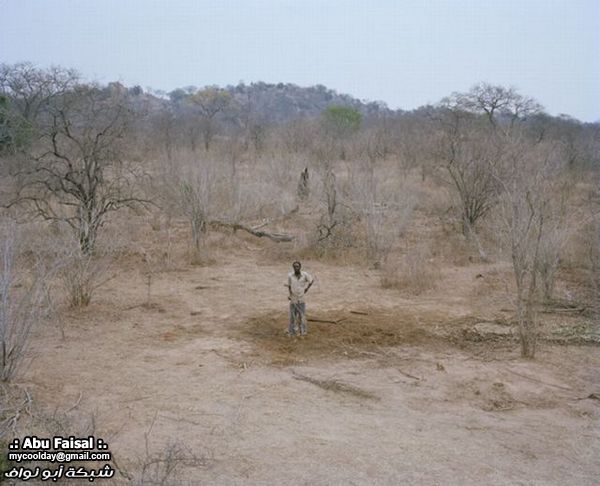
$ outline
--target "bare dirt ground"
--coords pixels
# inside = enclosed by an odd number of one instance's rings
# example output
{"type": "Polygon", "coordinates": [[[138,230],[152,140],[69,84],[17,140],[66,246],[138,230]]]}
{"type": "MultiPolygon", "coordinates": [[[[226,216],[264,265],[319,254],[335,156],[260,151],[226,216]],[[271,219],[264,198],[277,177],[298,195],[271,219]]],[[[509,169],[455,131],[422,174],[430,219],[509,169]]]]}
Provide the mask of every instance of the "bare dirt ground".
{"type": "Polygon", "coordinates": [[[497,319],[503,312],[486,291],[486,276],[499,270],[492,265],[474,265],[444,269],[436,288],[417,297],[381,288],[377,271],[305,261],[303,266],[318,278],[307,299],[309,317],[336,322],[309,322],[309,337],[292,341],[285,336],[287,303],[284,285],[289,264],[270,259],[267,250],[247,246],[245,250],[223,252],[212,266],[187,267],[155,275],[148,306],[144,276],[132,267],[99,289],[91,305],[82,311],[61,311],[60,326],[37,329],[29,352],[35,357],[22,380],[38,400],[50,406],[67,408],[82,396],[77,409],[95,412],[100,435],[106,438],[121,465],[133,464],[133,458],[144,455],[145,433],[150,447],[157,450],[172,441],[183,444],[203,459],[181,475],[195,484],[379,484],[462,485],[466,484],[583,485],[600,484],[600,401],[587,396],[600,392],[600,353],[598,347],[542,344],[535,361],[521,360],[516,342],[472,343],[460,339],[462,328],[480,320],[497,319]]]}

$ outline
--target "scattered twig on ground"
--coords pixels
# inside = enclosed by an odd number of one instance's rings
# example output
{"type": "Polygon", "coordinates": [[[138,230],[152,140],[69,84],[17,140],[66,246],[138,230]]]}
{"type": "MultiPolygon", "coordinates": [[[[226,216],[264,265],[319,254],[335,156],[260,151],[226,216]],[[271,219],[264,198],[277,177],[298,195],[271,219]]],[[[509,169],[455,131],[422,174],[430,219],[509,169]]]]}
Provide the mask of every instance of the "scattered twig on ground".
{"type": "Polygon", "coordinates": [[[343,318],[335,320],[331,320],[314,318],[308,318],[307,320],[310,322],[326,323],[337,324],[345,320],[347,319],[345,318],[343,318]]]}
{"type": "Polygon", "coordinates": [[[376,399],[377,397],[372,393],[362,389],[346,383],[344,383],[334,379],[319,379],[300,374],[292,370],[292,375],[294,379],[307,382],[329,391],[353,395],[357,397],[368,399],[376,399]]]}
{"type": "Polygon", "coordinates": [[[193,425],[199,426],[204,425],[199,422],[194,421],[186,418],[180,417],[172,417],[167,415],[161,414],[158,417],[177,422],[181,422],[188,423],[192,425],[193,425]]]}
{"type": "Polygon", "coordinates": [[[149,395],[145,396],[143,396],[130,399],[121,401],[121,403],[127,403],[135,401],[139,401],[144,400],[152,397],[149,395]]]}
{"type": "Polygon", "coordinates": [[[572,391],[572,388],[564,386],[554,384],[543,381],[514,371],[509,369],[505,370],[513,374],[529,380],[535,382],[543,384],[549,386],[569,391],[572,391]]]}
{"type": "Polygon", "coordinates": [[[79,396],[77,400],[73,406],[72,406],[64,412],[66,414],[70,412],[79,406],[80,403],[83,395],[81,391],[79,392],[79,396]]]}
{"type": "Polygon", "coordinates": [[[579,397],[572,399],[575,400],[584,400],[588,399],[599,400],[600,402],[600,393],[592,393],[585,397],[579,397]]]}
{"type": "Polygon", "coordinates": [[[143,303],[140,303],[136,304],[129,306],[125,308],[124,307],[124,311],[126,311],[131,310],[136,308],[141,307],[145,304],[143,303]]]}
{"type": "Polygon", "coordinates": [[[398,368],[395,368],[399,373],[409,378],[414,379],[418,381],[420,381],[423,379],[421,378],[405,372],[402,370],[398,368]]]}

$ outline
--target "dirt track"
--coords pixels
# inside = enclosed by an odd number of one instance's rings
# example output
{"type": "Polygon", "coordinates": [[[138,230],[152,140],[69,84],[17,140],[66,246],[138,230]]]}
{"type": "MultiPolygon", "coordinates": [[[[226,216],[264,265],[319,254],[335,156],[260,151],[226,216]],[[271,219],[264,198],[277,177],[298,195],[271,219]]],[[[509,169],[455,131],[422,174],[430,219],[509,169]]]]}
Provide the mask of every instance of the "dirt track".
{"type": "Polygon", "coordinates": [[[584,397],[600,391],[600,353],[597,347],[542,346],[534,363],[519,359],[517,347],[511,344],[492,349],[461,347],[439,338],[438,331],[473,315],[491,318],[494,308],[473,308],[472,296],[481,280],[474,277],[487,269],[474,266],[449,270],[434,292],[413,298],[380,288],[376,272],[305,262],[305,268],[318,276],[308,302],[310,316],[333,320],[346,316],[339,324],[311,323],[307,340],[289,341],[285,336],[285,263],[256,263],[246,254],[228,255],[224,264],[156,274],[150,306],[144,306],[146,291],[143,277],[135,272],[125,272],[98,291],[96,300],[84,311],[64,312],[61,319],[65,339],[56,326],[38,330],[30,351],[36,358],[23,379],[40,402],[66,408],[83,394],[78,409],[96,412],[100,431],[123,464],[143,454],[144,434],[150,430],[149,447],[159,449],[174,439],[205,458],[204,464],[183,471],[184,476],[201,484],[497,484],[597,485],[600,474],[600,401],[584,397]],[[369,314],[348,314],[351,309],[369,314]]]}

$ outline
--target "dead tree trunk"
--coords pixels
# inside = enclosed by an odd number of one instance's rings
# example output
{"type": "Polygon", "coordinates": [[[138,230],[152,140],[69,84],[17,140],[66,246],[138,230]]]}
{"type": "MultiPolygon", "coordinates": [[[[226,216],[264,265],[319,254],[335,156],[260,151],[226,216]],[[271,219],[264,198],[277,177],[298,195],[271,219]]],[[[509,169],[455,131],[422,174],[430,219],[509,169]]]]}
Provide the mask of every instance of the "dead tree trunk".
{"type": "Polygon", "coordinates": [[[308,168],[306,168],[301,172],[300,179],[298,185],[297,192],[299,200],[305,200],[308,198],[310,190],[309,187],[309,177],[308,168]]]}

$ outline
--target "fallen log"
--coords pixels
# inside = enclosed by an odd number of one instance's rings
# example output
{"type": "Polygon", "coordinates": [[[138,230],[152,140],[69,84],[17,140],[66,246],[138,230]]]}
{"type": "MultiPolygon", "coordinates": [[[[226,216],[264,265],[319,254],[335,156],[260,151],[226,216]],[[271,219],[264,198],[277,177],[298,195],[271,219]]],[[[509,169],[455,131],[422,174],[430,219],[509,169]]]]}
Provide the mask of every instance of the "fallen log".
{"type": "Polygon", "coordinates": [[[586,307],[574,307],[570,308],[552,308],[544,309],[540,312],[548,314],[557,313],[582,313],[586,311],[586,307]]]}
{"type": "Polygon", "coordinates": [[[341,322],[347,318],[343,318],[336,320],[331,320],[312,318],[308,318],[307,320],[310,322],[326,323],[337,324],[341,322]]]}
{"type": "Polygon", "coordinates": [[[245,231],[255,236],[260,237],[265,237],[273,241],[280,242],[290,242],[294,240],[294,236],[282,233],[272,233],[258,229],[262,227],[266,224],[264,223],[257,227],[252,227],[239,223],[232,223],[220,221],[213,221],[209,224],[214,227],[223,227],[233,229],[234,232],[238,230],[245,231]]]}

